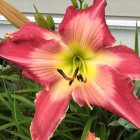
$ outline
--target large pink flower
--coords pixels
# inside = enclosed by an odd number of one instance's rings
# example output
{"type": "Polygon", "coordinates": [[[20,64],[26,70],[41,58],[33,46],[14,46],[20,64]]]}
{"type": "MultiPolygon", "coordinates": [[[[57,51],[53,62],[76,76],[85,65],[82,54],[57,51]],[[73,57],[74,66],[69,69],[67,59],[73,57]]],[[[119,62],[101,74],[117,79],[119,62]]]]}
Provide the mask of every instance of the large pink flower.
{"type": "Polygon", "coordinates": [[[104,108],[124,118],[133,123],[140,128],[140,103],[133,93],[134,87],[132,79],[140,79],[140,60],[132,50],[123,45],[114,46],[115,40],[112,36],[106,24],[104,16],[105,12],[106,0],[94,0],[93,5],[86,9],[82,10],[76,10],[76,8],[72,6],[68,7],[65,16],[56,33],[42,28],[33,23],[26,24],[25,26],[18,31],[10,35],[11,39],[0,43],[0,56],[8,60],[23,70],[23,74],[29,78],[36,81],[42,85],[44,89],[38,93],[35,101],[36,111],[31,126],[31,134],[33,140],[48,140],[52,135],[58,125],[64,117],[68,107],[71,97],[81,106],[86,105],[90,106],[96,105],[104,108]]]}

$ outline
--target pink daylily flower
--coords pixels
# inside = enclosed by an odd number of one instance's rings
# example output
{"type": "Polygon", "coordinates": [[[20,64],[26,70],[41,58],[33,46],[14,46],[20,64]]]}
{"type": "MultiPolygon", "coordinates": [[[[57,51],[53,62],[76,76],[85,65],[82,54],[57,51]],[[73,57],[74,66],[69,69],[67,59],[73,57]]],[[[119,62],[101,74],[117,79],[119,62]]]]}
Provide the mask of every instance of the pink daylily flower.
{"type": "Polygon", "coordinates": [[[88,132],[88,134],[85,140],[100,140],[100,138],[96,137],[94,133],[90,132],[88,132]]]}
{"type": "Polygon", "coordinates": [[[50,31],[37,26],[35,23],[28,23],[15,33],[10,34],[10,39],[5,41],[0,42],[0,56],[8,60],[20,68],[25,76],[40,83],[44,89],[38,93],[35,102],[35,106],[36,108],[34,117],[30,129],[32,137],[32,140],[49,140],[56,128],[64,117],[69,105],[69,102],[72,97],[80,106],[88,105],[90,107],[94,105],[104,108],[126,119],[134,124],[140,129],[140,102],[134,94],[133,95],[134,86],[132,82],[133,79],[140,79],[140,60],[136,55],[134,51],[123,45],[114,46],[115,41],[108,28],[105,21],[105,12],[106,0],[94,0],[93,5],[86,9],[82,10],[76,10],[76,8],[72,6],[68,7],[64,18],[57,31],[50,31]]]}

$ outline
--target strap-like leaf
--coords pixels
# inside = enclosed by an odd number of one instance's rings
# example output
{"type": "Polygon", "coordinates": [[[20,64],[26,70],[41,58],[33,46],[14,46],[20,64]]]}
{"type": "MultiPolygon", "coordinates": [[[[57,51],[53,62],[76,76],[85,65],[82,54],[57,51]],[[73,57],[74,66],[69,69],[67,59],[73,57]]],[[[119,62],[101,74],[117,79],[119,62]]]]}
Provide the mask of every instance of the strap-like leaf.
{"type": "Polygon", "coordinates": [[[139,57],[139,47],[138,34],[138,25],[136,21],[136,25],[135,36],[135,51],[139,57]]]}

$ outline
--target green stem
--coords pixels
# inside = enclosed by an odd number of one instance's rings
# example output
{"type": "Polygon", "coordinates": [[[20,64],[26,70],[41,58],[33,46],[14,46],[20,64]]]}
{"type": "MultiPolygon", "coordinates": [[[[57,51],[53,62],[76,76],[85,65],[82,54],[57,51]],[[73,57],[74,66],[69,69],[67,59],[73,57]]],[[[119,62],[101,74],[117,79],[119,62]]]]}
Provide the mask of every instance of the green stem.
{"type": "Polygon", "coordinates": [[[80,11],[82,9],[83,1],[84,0],[79,0],[80,6],[80,11]]]}
{"type": "Polygon", "coordinates": [[[80,2],[80,11],[82,8],[82,2],[80,2]]]}

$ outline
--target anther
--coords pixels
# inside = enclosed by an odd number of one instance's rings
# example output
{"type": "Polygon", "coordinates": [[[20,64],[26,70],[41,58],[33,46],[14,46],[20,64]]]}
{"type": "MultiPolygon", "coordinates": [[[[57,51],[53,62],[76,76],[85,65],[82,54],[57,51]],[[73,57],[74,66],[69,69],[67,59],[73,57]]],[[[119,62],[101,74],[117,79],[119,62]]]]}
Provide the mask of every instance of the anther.
{"type": "Polygon", "coordinates": [[[80,81],[80,77],[81,76],[77,75],[77,80],[80,81]]]}
{"type": "Polygon", "coordinates": [[[77,79],[78,81],[86,83],[87,81],[87,79],[84,80],[83,76],[80,74],[78,76],[77,74],[77,79]]]}
{"type": "Polygon", "coordinates": [[[66,75],[61,69],[57,69],[57,71],[58,71],[60,75],[62,75],[64,79],[69,81],[69,86],[71,86],[75,78],[77,77],[78,81],[85,82],[86,82],[83,78],[83,76],[81,74],[77,75],[79,71],[79,67],[78,66],[75,70],[72,78],[70,78],[67,76],[66,75]]]}
{"type": "Polygon", "coordinates": [[[70,80],[69,82],[69,86],[71,86],[73,82],[73,80],[70,80]]]}
{"type": "Polygon", "coordinates": [[[82,75],[80,74],[78,75],[77,76],[77,80],[81,82],[85,81],[84,80],[82,75]]]}
{"type": "Polygon", "coordinates": [[[65,80],[71,80],[71,78],[67,77],[65,73],[60,69],[57,69],[58,72],[60,72],[58,73],[62,75],[65,80]]]}

